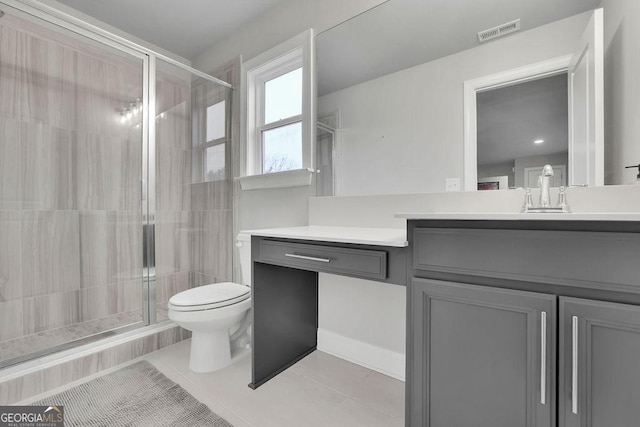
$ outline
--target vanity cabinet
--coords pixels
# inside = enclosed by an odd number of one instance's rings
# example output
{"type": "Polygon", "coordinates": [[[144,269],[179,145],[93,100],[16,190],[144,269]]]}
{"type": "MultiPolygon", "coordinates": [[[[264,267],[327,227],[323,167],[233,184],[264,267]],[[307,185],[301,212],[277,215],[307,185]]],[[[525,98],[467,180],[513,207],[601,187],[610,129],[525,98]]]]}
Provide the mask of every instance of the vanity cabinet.
{"type": "Polygon", "coordinates": [[[437,427],[493,427],[498,426],[549,427],[628,427],[640,425],[640,287],[638,263],[640,259],[640,226],[636,223],[549,221],[455,221],[417,220],[408,222],[409,243],[407,308],[407,344],[406,425],[437,427]]]}
{"type": "Polygon", "coordinates": [[[560,328],[560,345],[559,424],[562,427],[603,426],[634,427],[640,425],[640,307],[636,306],[570,298],[560,298],[561,323],[560,328]]]}
{"type": "Polygon", "coordinates": [[[449,282],[415,278],[411,287],[413,342],[413,369],[410,394],[413,402],[410,418],[412,426],[472,426],[476,427],[513,426],[551,426],[555,391],[555,364],[556,296],[449,282]]]}

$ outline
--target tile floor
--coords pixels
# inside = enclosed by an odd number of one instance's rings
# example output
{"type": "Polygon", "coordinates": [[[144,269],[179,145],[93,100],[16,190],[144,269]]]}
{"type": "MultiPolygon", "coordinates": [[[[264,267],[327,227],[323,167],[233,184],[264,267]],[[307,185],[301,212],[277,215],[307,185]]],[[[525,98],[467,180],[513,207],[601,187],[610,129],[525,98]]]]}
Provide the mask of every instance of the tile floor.
{"type": "MultiPolygon", "coordinates": [[[[378,427],[400,427],[404,425],[404,383],[376,372],[319,351],[313,353],[256,390],[251,390],[248,386],[251,374],[250,355],[247,351],[235,357],[233,364],[222,370],[207,374],[192,373],[188,368],[190,339],[142,357],[171,379],[236,427],[320,427],[378,427]]],[[[22,402],[22,404],[56,393],[87,380],[83,380],[22,402]]],[[[105,374],[114,371],[110,368],[105,374]]]]}
{"type": "Polygon", "coordinates": [[[238,356],[232,365],[222,370],[208,374],[193,373],[188,369],[189,341],[185,341],[155,352],[145,357],[167,376],[236,427],[254,426],[259,427],[277,426],[282,427],[320,426],[371,427],[381,426],[390,427],[404,425],[404,382],[395,379],[319,351],[313,353],[256,390],[251,390],[247,385],[250,381],[251,369],[249,352],[238,356]]]}

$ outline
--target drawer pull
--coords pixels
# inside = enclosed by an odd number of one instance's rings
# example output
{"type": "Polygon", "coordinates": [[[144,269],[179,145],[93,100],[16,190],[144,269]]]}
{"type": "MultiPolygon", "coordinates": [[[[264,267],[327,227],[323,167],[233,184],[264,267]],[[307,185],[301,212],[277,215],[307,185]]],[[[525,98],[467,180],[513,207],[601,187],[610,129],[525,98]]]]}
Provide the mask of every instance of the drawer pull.
{"type": "Polygon", "coordinates": [[[295,254],[285,253],[285,256],[293,258],[306,260],[320,262],[329,263],[331,260],[327,258],[321,258],[302,255],[295,254]]]}

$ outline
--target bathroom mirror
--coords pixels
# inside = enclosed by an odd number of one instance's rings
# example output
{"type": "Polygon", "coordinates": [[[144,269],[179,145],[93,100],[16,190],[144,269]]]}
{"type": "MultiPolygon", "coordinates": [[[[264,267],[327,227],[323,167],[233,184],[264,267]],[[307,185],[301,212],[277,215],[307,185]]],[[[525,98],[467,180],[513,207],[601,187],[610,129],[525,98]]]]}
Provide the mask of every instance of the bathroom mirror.
{"type": "MultiPolygon", "coordinates": [[[[640,163],[640,148],[636,142],[640,137],[640,130],[634,118],[640,107],[639,102],[628,95],[638,84],[631,76],[638,75],[640,66],[632,47],[640,35],[640,30],[633,28],[635,20],[640,20],[640,10],[633,0],[573,0],[560,3],[549,0],[534,3],[523,0],[505,2],[497,0],[452,0],[448,1],[390,0],[317,36],[318,82],[318,114],[338,113],[341,122],[336,136],[337,157],[338,195],[350,195],[431,192],[465,188],[465,153],[464,82],[570,55],[578,44],[595,8],[604,8],[604,154],[600,172],[603,184],[628,184],[635,180],[634,171],[623,166],[640,163]],[[519,31],[479,44],[477,33],[518,19],[519,31]]],[[[501,158],[491,159],[492,153],[479,152],[473,163],[497,164],[501,158]]],[[[492,152],[502,155],[510,148],[494,140],[492,152]]],[[[566,175],[571,173],[570,160],[563,163],[553,157],[550,162],[566,166],[566,175]]],[[[521,187],[514,178],[509,187],[521,187]]],[[[529,135],[531,145],[540,138],[529,135]]],[[[529,126],[523,121],[519,128],[525,129],[529,126]]],[[[544,155],[561,153],[559,149],[544,155]]],[[[494,176],[509,175],[498,171],[494,176]]]]}

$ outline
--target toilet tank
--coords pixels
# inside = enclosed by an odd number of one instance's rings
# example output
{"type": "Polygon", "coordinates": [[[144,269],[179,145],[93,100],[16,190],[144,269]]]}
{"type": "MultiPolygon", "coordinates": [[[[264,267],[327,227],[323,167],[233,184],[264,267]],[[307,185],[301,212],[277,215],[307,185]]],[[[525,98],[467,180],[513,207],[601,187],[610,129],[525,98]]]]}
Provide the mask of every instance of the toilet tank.
{"type": "Polygon", "coordinates": [[[251,234],[240,233],[237,235],[236,244],[238,250],[240,266],[240,273],[241,275],[240,280],[243,285],[251,286],[251,234]]]}

